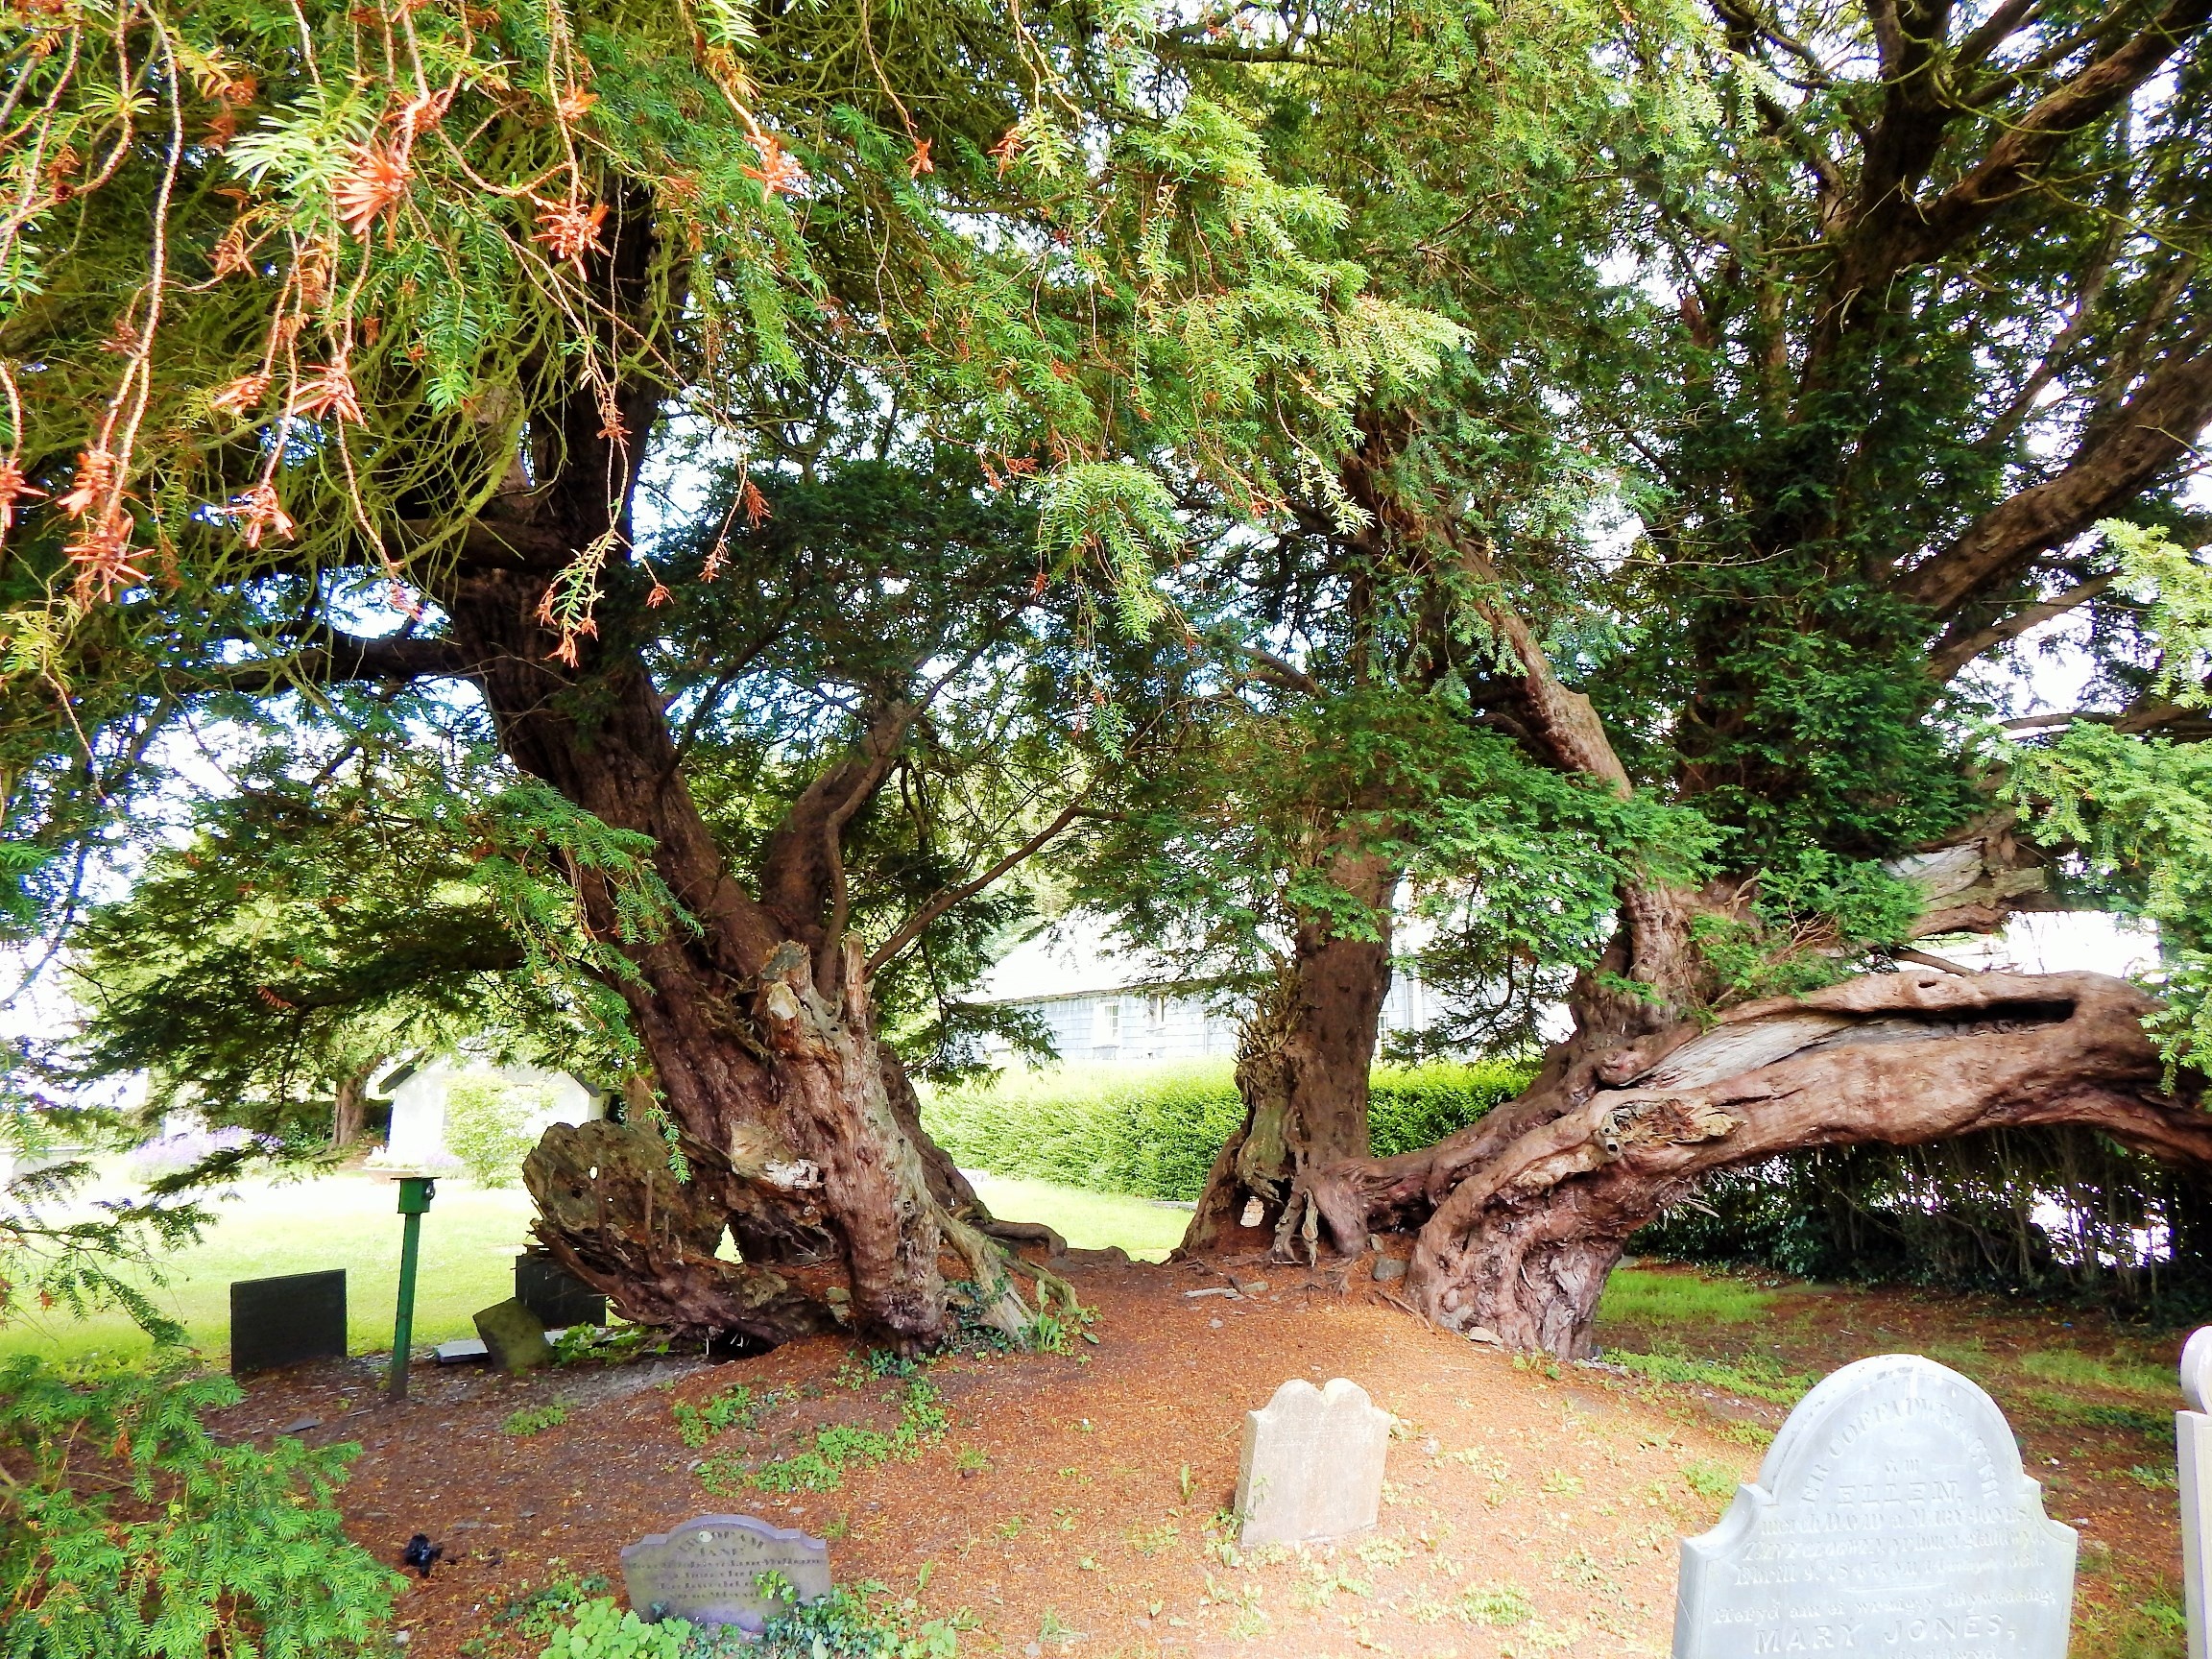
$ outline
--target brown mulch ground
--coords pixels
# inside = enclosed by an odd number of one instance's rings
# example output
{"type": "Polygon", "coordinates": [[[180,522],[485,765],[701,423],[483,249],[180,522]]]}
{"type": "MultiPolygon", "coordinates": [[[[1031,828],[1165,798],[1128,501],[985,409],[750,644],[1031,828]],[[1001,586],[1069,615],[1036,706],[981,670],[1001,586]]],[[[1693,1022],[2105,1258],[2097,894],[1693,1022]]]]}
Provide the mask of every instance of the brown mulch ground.
{"type": "MultiPolygon", "coordinates": [[[[914,1461],[852,1470],[836,1491],[722,1499],[700,1488],[695,1460],[724,1449],[781,1455],[826,1422],[893,1426],[900,1380],[850,1384],[855,1344],[826,1338],[717,1366],[693,1358],[568,1367],[517,1382],[468,1368],[417,1367],[408,1404],[384,1407],[372,1363],[360,1360],[261,1379],[215,1426],[228,1435],[265,1436],[316,1417],[303,1438],[364,1447],[343,1500],[350,1533],[388,1559],[418,1530],[443,1542],[450,1559],[401,1599],[410,1659],[538,1653],[497,1616],[530,1590],[580,1574],[618,1578],[617,1549],[698,1513],[738,1510],[830,1535],[839,1580],[876,1579],[933,1616],[962,1619],[961,1651],[1079,1656],[1384,1653],[1479,1659],[1668,1651],[1678,1538],[1716,1520],[1730,1479],[1749,1478],[1784,1407],[1695,1382],[1661,1384],[1605,1368],[1524,1363],[1425,1326],[1369,1280],[1271,1267],[1093,1266],[1076,1275],[1099,1341],[1068,1354],[950,1358],[930,1369],[950,1427],[914,1461]],[[1296,1376],[1351,1378],[1398,1417],[1381,1527],[1343,1547],[1240,1556],[1222,1544],[1244,1414],[1296,1376]],[[736,1383],[799,1390],[750,1436],[732,1431],[700,1452],[682,1443],[669,1410],[736,1383]],[[517,1408],[565,1402],[565,1421],[528,1436],[501,1431],[517,1408]],[[1255,1294],[1187,1296],[1233,1279],[1265,1281],[1255,1294]]],[[[2143,1483],[2173,1461],[2140,1395],[2113,1393],[2101,1419],[2096,1386],[2056,1396],[2008,1364],[2008,1356],[2055,1346],[2149,1358],[2167,1347],[2077,1318],[1957,1298],[1790,1286],[1758,1322],[1695,1330],[1603,1330],[1607,1345],[1738,1360],[1754,1352],[1811,1375],[1874,1352],[1929,1351],[1991,1386],[2050,1492],[2049,1512],[2082,1528],[2082,1627],[2107,1632],[2101,1653],[2160,1651],[2162,1623],[2108,1635],[2179,1571],[2172,1491],[2143,1483]]]]}

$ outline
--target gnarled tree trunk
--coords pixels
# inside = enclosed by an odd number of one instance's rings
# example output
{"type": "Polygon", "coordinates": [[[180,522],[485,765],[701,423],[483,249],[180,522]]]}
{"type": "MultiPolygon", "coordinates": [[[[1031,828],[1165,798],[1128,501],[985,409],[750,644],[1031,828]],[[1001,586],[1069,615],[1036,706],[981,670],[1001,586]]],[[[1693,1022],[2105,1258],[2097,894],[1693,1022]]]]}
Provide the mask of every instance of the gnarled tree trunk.
{"type": "Polygon", "coordinates": [[[359,1139],[366,1125],[369,1082],[382,1062],[382,1057],[339,1080],[335,1092],[331,1143],[334,1150],[347,1148],[359,1139]]]}
{"type": "MultiPolygon", "coordinates": [[[[734,880],[685,785],[660,701],[640,661],[602,652],[588,691],[560,670],[536,613],[539,583],[503,572],[461,579],[447,598],[455,637],[483,667],[479,680],[510,757],[604,822],[653,837],[655,869],[697,924],[627,948],[637,974],[617,979],[653,1070],[651,1109],[667,1117],[696,1178],[677,1223],[660,1181],[619,1163],[619,1190],[541,1209],[539,1236],[569,1271],[607,1293],[626,1316],[702,1334],[737,1332],[769,1342],[821,1327],[831,1287],[863,1333],[907,1349],[941,1339],[949,1313],[940,1252],[950,1252],[975,1282],[987,1315],[1015,1332],[1024,1316],[1005,1276],[1005,1257],[958,1212],[977,1210],[973,1192],[929,1178],[917,1119],[894,1103],[886,1075],[904,1081],[877,1040],[860,950],[835,917],[835,835],[883,777],[906,724],[900,709],[886,716],[851,759],[818,778],[770,843],[757,897],[734,880]],[[743,1263],[714,1260],[718,1210],[743,1263]],[[778,1269],[795,1263],[818,1269],[796,1280],[778,1269]]],[[[588,923],[603,939],[621,936],[614,896],[600,878],[577,873],[588,923]]],[[[531,1190],[554,1194],[575,1185],[578,1158],[549,1135],[531,1190]]]]}
{"type": "Polygon", "coordinates": [[[1377,1226],[1418,1231],[1408,1287],[1423,1311],[1446,1327],[1571,1358],[1586,1355],[1599,1292],[1627,1238],[1710,1171],[1812,1146],[1874,1142],[1911,1145],[1999,1127],[2077,1122],[2158,1157],[2212,1169],[2212,1115],[2161,1092],[2162,1066],[2139,1021],[2152,1002],[2128,982],[2097,974],[1963,974],[1916,966],[1860,977],[1803,998],[1771,999],[1732,1010],[1711,1024],[1686,1021],[1635,1048],[1627,1073],[1595,1087],[1539,1089],[1428,1151],[1391,1160],[1346,1161],[1317,1174],[1314,1188],[1333,1233],[1340,1238],[1377,1226]]]}
{"type": "MultiPolygon", "coordinates": [[[[564,635],[548,618],[550,585],[584,548],[629,543],[637,459],[659,413],[657,388],[648,374],[602,393],[589,382],[532,421],[505,482],[432,590],[448,621],[436,666],[478,685],[509,759],[602,823],[651,838],[653,868],[689,922],[637,939],[604,873],[571,868],[587,928],[601,941],[618,941],[631,971],[607,976],[626,1002],[651,1070],[631,1089],[634,1130],[550,1131],[525,1166],[547,1249],[628,1316],[685,1331],[776,1340],[825,1325],[834,1303],[864,1334],[908,1350],[939,1340],[949,1325],[947,1269],[973,1280],[981,1314],[1019,1335],[1028,1316],[1007,1275],[1019,1263],[979,1230],[990,1218],[921,1131],[903,1074],[877,1040],[863,952],[850,935],[841,838],[887,778],[919,709],[893,694],[872,707],[849,755],[826,768],[793,803],[746,880],[733,872],[689,789],[662,699],[612,597],[593,625],[564,635]],[[662,1119],[693,1180],[674,1182],[667,1144],[647,1119],[662,1119]],[[716,1259],[725,1229],[742,1261],[716,1259]]],[[[617,201],[599,272],[614,312],[649,313],[655,234],[647,204],[634,193],[617,201]]]]}
{"type": "Polygon", "coordinates": [[[1190,1254],[1217,1250],[1271,1231],[1277,1259],[1313,1255],[1319,1217],[1309,1200],[1309,1171],[1367,1153],[1369,1077],[1391,974],[1390,905],[1402,872],[1383,857],[1350,850],[1329,864],[1330,878],[1378,918],[1377,938],[1338,935],[1326,918],[1306,918],[1296,929],[1292,952],[1280,976],[1243,1024],[1236,1075],[1246,1117],[1217,1156],[1180,1249],[1190,1254]]]}

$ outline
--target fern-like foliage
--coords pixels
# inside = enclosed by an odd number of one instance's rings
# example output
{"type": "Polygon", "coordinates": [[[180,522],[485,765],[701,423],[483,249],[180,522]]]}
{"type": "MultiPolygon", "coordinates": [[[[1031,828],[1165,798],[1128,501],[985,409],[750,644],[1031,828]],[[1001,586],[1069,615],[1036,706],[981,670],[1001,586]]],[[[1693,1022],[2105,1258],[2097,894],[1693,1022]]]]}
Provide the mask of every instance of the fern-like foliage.
{"type": "Polygon", "coordinates": [[[378,1646],[400,1578],[347,1537],[331,1499],[358,1447],[314,1448],[279,1437],[270,1450],[216,1443],[202,1418],[242,1397],[229,1380],[195,1374],[180,1358],[148,1368],[70,1379],[34,1357],[0,1359],[0,1455],[10,1473],[0,1486],[0,1652],[7,1659],[203,1659],[212,1652],[283,1659],[357,1654],[378,1646]]]}

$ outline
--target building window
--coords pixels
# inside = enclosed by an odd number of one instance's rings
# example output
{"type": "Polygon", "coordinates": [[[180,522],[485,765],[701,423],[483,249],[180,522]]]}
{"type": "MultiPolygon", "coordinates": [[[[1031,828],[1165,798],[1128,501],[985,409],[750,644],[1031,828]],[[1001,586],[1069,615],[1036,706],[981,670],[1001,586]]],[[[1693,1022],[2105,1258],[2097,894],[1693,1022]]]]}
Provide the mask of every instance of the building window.
{"type": "Polygon", "coordinates": [[[1109,998],[1097,1003],[1094,1021],[1093,1046],[1102,1057],[1117,1058],[1121,1041],[1122,1004],[1119,998],[1109,998]]]}

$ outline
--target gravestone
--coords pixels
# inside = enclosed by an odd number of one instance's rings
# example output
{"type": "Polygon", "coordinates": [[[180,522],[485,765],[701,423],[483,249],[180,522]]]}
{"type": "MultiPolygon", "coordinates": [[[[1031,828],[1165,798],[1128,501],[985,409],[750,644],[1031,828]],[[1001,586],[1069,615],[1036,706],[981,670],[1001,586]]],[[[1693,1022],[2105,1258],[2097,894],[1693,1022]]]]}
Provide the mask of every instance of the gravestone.
{"type": "Polygon", "coordinates": [[[1240,1545],[1320,1542],[1349,1536],[1377,1524],[1391,1414],[1373,1406],[1363,1388],[1340,1378],[1320,1388],[1302,1379],[1285,1382],[1264,1408],[1247,1413],[1237,1497],[1240,1545]]]}
{"type": "Polygon", "coordinates": [[[550,1258],[525,1253],[515,1258],[515,1298],[538,1317],[543,1327],[549,1330],[577,1326],[605,1326],[607,1314],[607,1298],[573,1277],[550,1258]]]}
{"type": "Polygon", "coordinates": [[[550,1363],[554,1355],[541,1320],[518,1301],[511,1299],[475,1313],[472,1320],[492,1364],[516,1375],[550,1363]]]}
{"type": "Polygon", "coordinates": [[[1864,1358],[1827,1377],[1795,1407],[1766,1455],[1757,1483],[1742,1486],[1718,1527],[1683,1542],[1673,1659],[1743,1659],[1825,1652],[1884,1655],[1884,1659],[2066,1659],[2077,1541],[2072,1529],[2044,1517],[2039,1483],[2024,1475],[2015,1439],[1993,1401],[1971,1381],[1923,1357],[1901,1355],[1864,1358]]]}
{"type": "Polygon", "coordinates": [[[761,1583],[764,1575],[780,1575],[800,1603],[826,1598],[831,1588],[828,1543],[800,1530],[781,1528],[749,1516],[709,1515],[690,1520],[663,1534],[650,1535],[620,1551],[620,1562],[631,1608],[649,1623],[672,1616],[706,1625],[734,1625],[751,1635],[759,1635],[767,1618],[792,1604],[770,1595],[761,1583]]]}
{"type": "Polygon", "coordinates": [[[2186,1612],[2188,1659],[2208,1659],[2206,1586],[2212,1579],[2212,1521],[2204,1506],[2212,1501],[2212,1327],[2195,1331],[2184,1345],[2179,1367],[2181,1390],[2191,1408],[2176,1413],[2176,1451],[2186,1612]]]}
{"type": "Polygon", "coordinates": [[[345,1358],[348,1347],[347,1279],[344,1268],[230,1283],[230,1369],[233,1375],[275,1369],[321,1358],[345,1358]]]}

